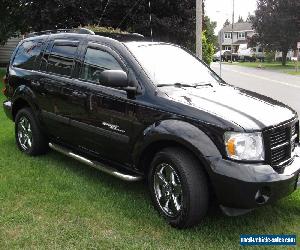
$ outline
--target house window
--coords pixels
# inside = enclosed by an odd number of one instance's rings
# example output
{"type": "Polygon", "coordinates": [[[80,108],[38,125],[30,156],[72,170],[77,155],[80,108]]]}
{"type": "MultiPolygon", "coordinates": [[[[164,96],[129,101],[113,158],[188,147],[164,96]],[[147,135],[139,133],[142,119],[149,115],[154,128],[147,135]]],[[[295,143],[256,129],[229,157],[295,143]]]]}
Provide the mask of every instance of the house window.
{"type": "Polygon", "coordinates": [[[231,39],[232,37],[232,33],[224,33],[225,40],[226,39],[231,39]]]}
{"type": "Polygon", "coordinates": [[[225,50],[231,51],[231,46],[225,46],[225,50]]]}
{"type": "Polygon", "coordinates": [[[245,38],[245,32],[239,32],[238,34],[238,38],[245,38]]]}

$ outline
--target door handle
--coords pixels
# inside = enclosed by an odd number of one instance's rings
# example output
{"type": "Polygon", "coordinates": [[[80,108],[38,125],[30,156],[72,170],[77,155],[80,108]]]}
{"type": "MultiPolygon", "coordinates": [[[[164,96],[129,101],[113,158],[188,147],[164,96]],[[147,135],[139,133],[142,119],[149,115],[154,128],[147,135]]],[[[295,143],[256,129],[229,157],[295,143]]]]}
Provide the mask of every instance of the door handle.
{"type": "Polygon", "coordinates": [[[33,80],[32,82],[31,80],[31,85],[34,86],[39,87],[41,85],[39,81],[37,81],[33,80]]]}
{"type": "Polygon", "coordinates": [[[75,91],[73,91],[72,94],[72,96],[79,98],[86,98],[87,96],[87,95],[81,92],[75,91]]]}

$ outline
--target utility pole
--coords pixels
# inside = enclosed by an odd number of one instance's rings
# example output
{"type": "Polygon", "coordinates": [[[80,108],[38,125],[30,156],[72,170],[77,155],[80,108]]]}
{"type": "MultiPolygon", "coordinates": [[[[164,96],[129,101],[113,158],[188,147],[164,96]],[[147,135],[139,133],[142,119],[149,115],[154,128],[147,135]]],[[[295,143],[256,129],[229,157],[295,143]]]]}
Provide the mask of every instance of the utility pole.
{"type": "Polygon", "coordinates": [[[198,58],[202,59],[202,19],[203,21],[202,16],[203,15],[202,10],[203,0],[196,0],[196,54],[198,58]]]}
{"type": "Polygon", "coordinates": [[[233,51],[234,53],[233,46],[234,37],[233,39],[234,26],[234,22],[235,10],[235,4],[234,0],[233,1],[233,6],[232,21],[232,32],[231,36],[232,35],[231,50],[231,64],[233,61],[233,51]]]}

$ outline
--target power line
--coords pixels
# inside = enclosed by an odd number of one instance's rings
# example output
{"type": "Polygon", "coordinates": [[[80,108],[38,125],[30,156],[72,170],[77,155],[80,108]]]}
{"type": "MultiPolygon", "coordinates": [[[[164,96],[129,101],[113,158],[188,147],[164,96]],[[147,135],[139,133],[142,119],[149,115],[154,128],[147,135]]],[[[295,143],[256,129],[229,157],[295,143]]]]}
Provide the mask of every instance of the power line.
{"type": "Polygon", "coordinates": [[[101,15],[100,19],[98,23],[98,26],[100,26],[102,19],[104,15],[111,0],[108,0],[104,9],[101,15]]]}
{"type": "Polygon", "coordinates": [[[125,16],[117,27],[117,30],[119,28],[131,13],[134,8],[141,2],[141,0],[137,0],[129,11],[125,16]]]}

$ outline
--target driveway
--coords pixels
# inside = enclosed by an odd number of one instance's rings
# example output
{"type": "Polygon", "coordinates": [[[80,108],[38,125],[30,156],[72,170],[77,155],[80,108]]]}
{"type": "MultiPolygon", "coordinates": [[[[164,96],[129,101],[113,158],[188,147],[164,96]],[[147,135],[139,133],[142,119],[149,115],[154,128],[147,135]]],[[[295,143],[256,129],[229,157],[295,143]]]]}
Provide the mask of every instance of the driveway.
{"type": "MultiPolygon", "coordinates": [[[[294,76],[282,73],[275,72],[262,69],[248,68],[235,65],[226,65],[222,64],[222,78],[227,82],[233,85],[246,89],[271,97],[284,103],[288,105],[294,109],[300,114],[300,76],[294,76]]],[[[219,68],[219,63],[212,63],[211,67],[218,75],[220,72],[219,68]]]]}

